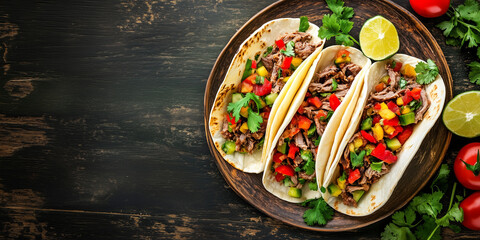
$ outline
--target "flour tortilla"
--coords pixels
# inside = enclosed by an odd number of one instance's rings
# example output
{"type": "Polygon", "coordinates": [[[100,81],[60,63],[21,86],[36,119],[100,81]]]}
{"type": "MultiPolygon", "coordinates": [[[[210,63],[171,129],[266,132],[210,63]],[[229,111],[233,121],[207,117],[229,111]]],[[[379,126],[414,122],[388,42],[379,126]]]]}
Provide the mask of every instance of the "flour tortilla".
{"type": "Polygon", "coordinates": [[[270,133],[275,133],[277,129],[271,125],[277,119],[281,119],[286,115],[282,111],[278,111],[283,102],[290,103],[304,78],[306,73],[304,68],[310,65],[323,48],[324,40],[318,37],[318,27],[311,22],[307,31],[312,37],[311,42],[322,44],[307,59],[306,58],[289,79],[280,93],[272,107],[265,135],[264,148],[255,150],[252,154],[244,154],[236,152],[233,154],[225,154],[221,148],[223,144],[226,140],[221,136],[221,130],[228,104],[231,102],[232,95],[240,84],[247,59],[252,59],[258,54],[262,55],[266,48],[274,44],[275,40],[285,33],[292,33],[297,31],[300,23],[300,19],[286,18],[272,20],[266,23],[257,30],[248,38],[242,43],[238,51],[234,57],[223,82],[218,91],[210,114],[209,127],[209,131],[217,149],[224,159],[234,167],[242,171],[250,173],[259,173],[263,171],[265,164],[262,160],[262,153],[270,141],[270,133]]]}
{"type": "MultiPolygon", "coordinates": [[[[324,49],[313,63],[309,70],[307,75],[291,104],[285,117],[279,122],[280,118],[276,118],[276,123],[282,123],[268,149],[268,154],[266,154],[266,166],[263,175],[262,181],[266,190],[270,192],[274,195],[286,201],[295,203],[302,202],[307,199],[315,198],[320,196],[320,192],[310,190],[307,183],[302,189],[302,197],[295,198],[288,195],[288,191],[289,187],[284,186],[282,182],[277,182],[270,168],[273,163],[273,156],[276,145],[279,139],[302,103],[308,90],[308,87],[316,72],[318,72],[333,64],[338,51],[344,49],[349,50],[352,63],[362,66],[362,69],[355,78],[347,94],[340,105],[331,117],[319,144],[316,161],[316,169],[317,179],[323,179],[323,175],[329,155],[335,153],[337,148],[335,144],[339,144],[348,125],[350,117],[355,107],[355,103],[360,95],[362,85],[365,74],[372,62],[362,54],[362,52],[355,48],[336,45],[324,49]]],[[[288,105],[283,103],[282,108],[288,105]]]]}
{"type": "MultiPolygon", "coordinates": [[[[332,197],[327,191],[322,195],[329,205],[339,212],[352,216],[363,216],[368,215],[377,210],[387,202],[410,162],[412,160],[426,135],[433,126],[441,114],[444,105],[446,94],[445,86],[442,78],[439,74],[435,80],[425,88],[428,97],[431,103],[428,110],[425,112],[423,120],[416,125],[411,136],[404,144],[401,151],[397,154],[398,160],[392,166],[389,173],[381,177],[379,181],[373,184],[368,191],[364,193],[356,208],[351,206],[344,205],[340,197],[332,197]]],[[[327,188],[330,183],[334,181],[339,177],[340,171],[339,161],[343,154],[348,142],[358,128],[364,108],[370,93],[378,83],[382,77],[388,75],[385,66],[389,60],[374,63],[366,74],[364,85],[362,92],[352,117],[351,122],[338,149],[337,154],[329,159],[328,170],[324,178],[323,187],[327,188]]],[[[402,54],[397,54],[390,58],[398,62],[402,62],[404,67],[407,63],[415,67],[421,60],[417,58],[402,54]]]]}

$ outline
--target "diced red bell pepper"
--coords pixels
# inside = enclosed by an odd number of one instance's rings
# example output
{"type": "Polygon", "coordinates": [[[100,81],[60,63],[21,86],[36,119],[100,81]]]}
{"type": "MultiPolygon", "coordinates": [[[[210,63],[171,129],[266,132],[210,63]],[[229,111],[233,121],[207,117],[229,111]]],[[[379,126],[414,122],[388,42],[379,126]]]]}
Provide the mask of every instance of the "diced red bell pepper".
{"type": "Polygon", "coordinates": [[[374,109],[377,110],[381,110],[381,104],[380,103],[376,103],[374,106],[374,109]]]}
{"type": "Polygon", "coordinates": [[[291,159],[295,159],[295,155],[299,150],[299,149],[294,143],[290,143],[289,148],[288,157],[291,159]]]}
{"type": "Polygon", "coordinates": [[[395,126],[395,130],[392,134],[387,136],[390,140],[391,139],[393,138],[403,131],[403,128],[400,126],[395,126]]]}
{"type": "Polygon", "coordinates": [[[281,165],[275,169],[275,172],[285,175],[290,176],[294,176],[295,172],[292,166],[288,165],[281,165]]]}
{"type": "Polygon", "coordinates": [[[348,50],[342,49],[343,50],[339,50],[336,55],[336,58],[345,58],[349,56],[350,52],[348,50]]]}
{"type": "Polygon", "coordinates": [[[400,115],[401,113],[400,114],[400,109],[397,104],[391,101],[390,100],[387,104],[388,109],[395,113],[395,114],[400,115]]]}
{"type": "Polygon", "coordinates": [[[405,126],[403,130],[400,134],[398,134],[397,138],[402,145],[406,142],[408,138],[412,135],[413,131],[413,126],[409,125],[407,126],[405,126]]]}
{"type": "Polygon", "coordinates": [[[368,141],[372,143],[377,143],[377,142],[374,137],[370,134],[363,130],[361,130],[361,134],[363,137],[364,138],[368,141]]]}
{"type": "Polygon", "coordinates": [[[306,107],[308,104],[305,100],[299,107],[297,111],[299,114],[303,114],[305,112],[304,107],[306,107]]]}
{"type": "Polygon", "coordinates": [[[351,170],[348,176],[348,181],[351,185],[352,184],[357,180],[360,179],[361,175],[359,170],[358,168],[356,169],[352,171],[351,170]]]}
{"type": "Polygon", "coordinates": [[[398,116],[395,116],[395,117],[389,120],[388,119],[384,119],[383,124],[386,125],[393,126],[397,126],[399,125],[399,121],[398,116]]]}
{"type": "Polygon", "coordinates": [[[288,57],[285,57],[283,62],[281,66],[281,68],[285,70],[285,69],[289,69],[293,58],[292,56],[288,57]]]}
{"type": "Polygon", "coordinates": [[[226,118],[229,123],[233,125],[234,124],[237,122],[238,122],[232,114],[233,113],[228,113],[230,114],[226,114],[226,118]]]}
{"type": "Polygon", "coordinates": [[[306,98],[311,97],[313,95],[311,93],[307,91],[306,96],[306,98]]]}
{"type": "Polygon", "coordinates": [[[275,43],[279,48],[280,49],[285,49],[285,44],[282,39],[278,39],[280,40],[275,41],[275,43]]]}
{"type": "Polygon", "coordinates": [[[242,81],[243,82],[241,83],[246,82],[253,85],[254,84],[255,84],[256,77],[258,76],[257,74],[253,74],[249,76],[242,81]]]}
{"type": "Polygon", "coordinates": [[[315,117],[319,119],[322,117],[326,117],[328,115],[324,112],[326,111],[320,110],[319,111],[315,117]]]}
{"type": "Polygon", "coordinates": [[[376,114],[373,118],[372,123],[374,125],[377,123],[379,123],[381,119],[381,116],[377,115],[376,114]]]}
{"type": "Polygon", "coordinates": [[[406,95],[402,96],[403,104],[404,106],[411,102],[413,99],[413,97],[412,97],[409,89],[407,89],[405,94],[406,95]]]}
{"type": "Polygon", "coordinates": [[[399,72],[400,71],[403,64],[400,62],[396,62],[395,67],[392,69],[396,72],[399,72]]]}
{"type": "Polygon", "coordinates": [[[260,96],[264,96],[270,93],[272,88],[272,83],[266,79],[264,79],[264,84],[262,85],[256,85],[258,84],[253,85],[253,91],[255,95],[260,96]]]}
{"type": "Polygon", "coordinates": [[[421,96],[421,93],[422,89],[420,88],[415,88],[411,90],[410,93],[410,95],[414,98],[412,99],[419,100],[421,96]]]}
{"type": "Polygon", "coordinates": [[[390,151],[388,150],[386,150],[382,160],[387,163],[391,164],[396,162],[398,158],[390,151]]]}
{"type": "Polygon", "coordinates": [[[379,143],[376,147],[371,153],[371,155],[377,158],[382,159],[385,153],[386,149],[386,145],[382,143],[379,143]]]}
{"type": "Polygon", "coordinates": [[[302,115],[299,115],[298,118],[298,127],[303,130],[308,131],[312,122],[310,119],[302,115]]]}
{"type": "Polygon", "coordinates": [[[279,173],[278,172],[275,176],[276,181],[279,182],[283,181],[285,179],[285,175],[279,173]]]}
{"type": "Polygon", "coordinates": [[[330,107],[335,111],[340,104],[340,101],[339,100],[335,94],[331,94],[329,98],[330,107]]]}
{"type": "Polygon", "coordinates": [[[317,107],[315,108],[320,108],[322,105],[322,103],[319,97],[315,96],[316,97],[308,98],[307,101],[310,105],[317,107]]]}
{"type": "Polygon", "coordinates": [[[253,59],[251,66],[252,69],[256,69],[257,67],[257,62],[254,60],[253,59]]]}
{"type": "Polygon", "coordinates": [[[288,157],[286,155],[281,153],[282,152],[276,152],[273,157],[273,161],[277,163],[280,163],[288,157]]]}

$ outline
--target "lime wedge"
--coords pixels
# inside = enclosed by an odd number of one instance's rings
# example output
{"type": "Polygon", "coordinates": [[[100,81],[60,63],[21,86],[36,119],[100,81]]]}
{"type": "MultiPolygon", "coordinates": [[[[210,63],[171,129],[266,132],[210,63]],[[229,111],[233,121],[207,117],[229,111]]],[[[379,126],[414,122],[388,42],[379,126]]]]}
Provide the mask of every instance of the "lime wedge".
{"type": "Polygon", "coordinates": [[[381,16],[376,16],[367,20],[362,27],[359,36],[360,45],[361,49],[365,55],[371,59],[376,61],[383,60],[390,57],[394,54],[399,50],[399,39],[397,31],[394,25],[388,20],[381,16]]]}
{"type": "Polygon", "coordinates": [[[453,98],[446,106],[443,113],[443,121],[446,127],[455,134],[464,137],[470,138],[475,137],[480,135],[480,91],[469,91],[460,94],[453,98]]]}

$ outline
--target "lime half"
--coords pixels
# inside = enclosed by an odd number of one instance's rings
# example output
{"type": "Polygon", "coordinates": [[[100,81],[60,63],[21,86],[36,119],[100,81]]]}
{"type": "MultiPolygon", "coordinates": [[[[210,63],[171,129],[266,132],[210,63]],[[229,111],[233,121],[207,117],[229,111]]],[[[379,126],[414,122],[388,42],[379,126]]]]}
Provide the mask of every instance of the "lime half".
{"type": "Polygon", "coordinates": [[[464,137],[470,138],[475,137],[480,135],[480,91],[469,91],[460,94],[453,98],[446,106],[443,113],[443,121],[446,127],[451,131],[457,135],[464,137]]]}
{"type": "Polygon", "coordinates": [[[399,50],[399,39],[397,31],[394,25],[388,20],[381,16],[376,16],[367,20],[363,25],[359,35],[359,41],[361,49],[366,56],[373,60],[379,61],[388,58],[394,54],[399,50]]]}

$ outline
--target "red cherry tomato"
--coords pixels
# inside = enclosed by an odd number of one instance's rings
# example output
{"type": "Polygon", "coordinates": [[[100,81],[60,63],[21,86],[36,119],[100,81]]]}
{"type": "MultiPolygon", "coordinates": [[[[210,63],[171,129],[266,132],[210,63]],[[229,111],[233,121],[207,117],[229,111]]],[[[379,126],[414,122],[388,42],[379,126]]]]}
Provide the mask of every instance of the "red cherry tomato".
{"type": "Polygon", "coordinates": [[[465,164],[460,160],[462,160],[471,165],[476,164],[477,160],[477,154],[480,149],[480,142],[475,142],[466,145],[460,150],[454,162],[454,171],[457,178],[460,183],[465,187],[474,190],[480,190],[480,173],[476,177],[473,172],[467,169],[465,164]]]}
{"type": "Polygon", "coordinates": [[[450,4],[450,0],[410,0],[410,4],[414,10],[415,12],[424,17],[429,18],[433,18],[438,17],[446,13],[448,9],[450,4]]]}
{"type": "Polygon", "coordinates": [[[472,230],[480,230],[480,192],[478,191],[472,194],[462,201],[459,206],[463,209],[464,215],[464,219],[462,223],[464,226],[472,230]]]}

